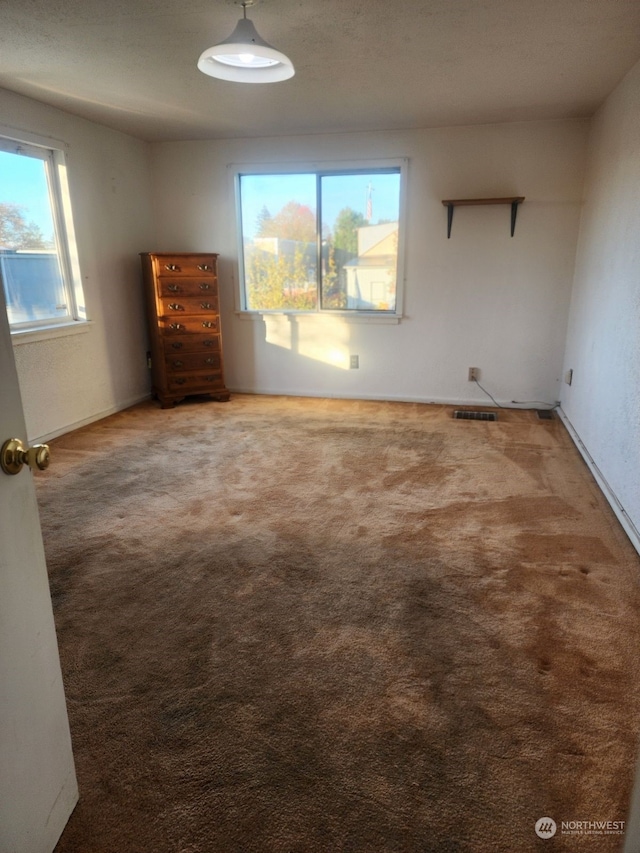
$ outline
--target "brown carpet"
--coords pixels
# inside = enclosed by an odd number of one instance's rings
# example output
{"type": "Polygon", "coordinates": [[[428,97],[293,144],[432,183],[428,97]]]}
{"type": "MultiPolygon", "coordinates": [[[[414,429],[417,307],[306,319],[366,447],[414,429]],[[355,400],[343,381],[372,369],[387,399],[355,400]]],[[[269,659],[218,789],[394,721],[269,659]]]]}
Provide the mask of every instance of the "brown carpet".
{"type": "Polygon", "coordinates": [[[57,848],[58,853],[372,853],[486,853],[621,849],[621,836],[563,836],[561,820],[625,820],[640,727],[640,562],[558,420],[540,422],[532,412],[501,411],[499,423],[454,421],[447,406],[236,396],[227,405],[194,399],[168,411],[146,403],[52,442],[52,466],[37,483],[82,798],[57,848]],[[533,825],[542,815],[556,819],[559,831],[550,841],[537,838],[533,825]]]}

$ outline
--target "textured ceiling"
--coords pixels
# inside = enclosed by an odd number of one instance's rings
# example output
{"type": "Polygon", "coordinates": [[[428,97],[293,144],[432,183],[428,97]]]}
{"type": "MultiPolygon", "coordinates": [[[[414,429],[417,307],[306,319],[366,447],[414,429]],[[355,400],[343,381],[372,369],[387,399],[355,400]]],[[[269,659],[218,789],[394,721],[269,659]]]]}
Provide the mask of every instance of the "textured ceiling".
{"type": "Polygon", "coordinates": [[[0,86],[149,140],[215,138],[440,126],[507,121],[589,116],[640,57],[640,0],[396,0],[260,0],[248,11],[261,36],[291,57],[297,74],[289,81],[255,86],[215,80],[197,71],[196,62],[201,51],[231,34],[242,9],[231,0],[0,0],[0,86]]]}

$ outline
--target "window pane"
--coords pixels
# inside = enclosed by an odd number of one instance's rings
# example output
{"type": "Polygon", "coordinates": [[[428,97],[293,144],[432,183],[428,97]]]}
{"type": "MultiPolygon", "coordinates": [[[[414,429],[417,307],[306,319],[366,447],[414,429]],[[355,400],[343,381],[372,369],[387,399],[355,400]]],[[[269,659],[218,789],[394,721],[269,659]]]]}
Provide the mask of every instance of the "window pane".
{"type": "Polygon", "coordinates": [[[275,309],[304,310],[317,309],[316,175],[312,174],[282,175],[241,175],[240,180],[241,211],[246,307],[250,310],[264,310],[275,309]]]}
{"type": "Polygon", "coordinates": [[[0,273],[4,289],[9,320],[12,325],[38,321],[67,318],[71,317],[56,239],[47,174],[48,158],[0,151],[0,273]]]}
{"type": "Polygon", "coordinates": [[[321,176],[321,211],[323,227],[322,258],[322,309],[396,311],[400,180],[400,169],[389,172],[379,172],[321,176]]]}

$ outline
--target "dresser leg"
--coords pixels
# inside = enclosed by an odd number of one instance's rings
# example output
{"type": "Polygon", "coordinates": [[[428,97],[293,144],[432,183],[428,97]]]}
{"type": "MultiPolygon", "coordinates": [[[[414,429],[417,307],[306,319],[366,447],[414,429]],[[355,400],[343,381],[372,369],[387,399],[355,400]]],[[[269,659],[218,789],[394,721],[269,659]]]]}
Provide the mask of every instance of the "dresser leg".
{"type": "Polygon", "coordinates": [[[162,395],[158,393],[158,399],[161,405],[161,409],[167,409],[174,408],[177,402],[179,402],[185,398],[169,398],[162,395]]]}

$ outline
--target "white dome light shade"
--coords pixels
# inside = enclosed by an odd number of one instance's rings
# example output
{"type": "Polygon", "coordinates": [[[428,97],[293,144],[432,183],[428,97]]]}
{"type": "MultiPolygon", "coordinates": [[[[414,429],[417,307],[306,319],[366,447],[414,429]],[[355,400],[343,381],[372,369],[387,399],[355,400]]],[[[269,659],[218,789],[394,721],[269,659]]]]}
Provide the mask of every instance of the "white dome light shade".
{"type": "Polygon", "coordinates": [[[289,79],[295,72],[292,62],[283,54],[264,41],[257,32],[251,20],[246,18],[240,19],[233,33],[225,40],[203,52],[198,61],[197,66],[203,73],[216,78],[239,82],[256,83],[274,82],[289,79]]]}

